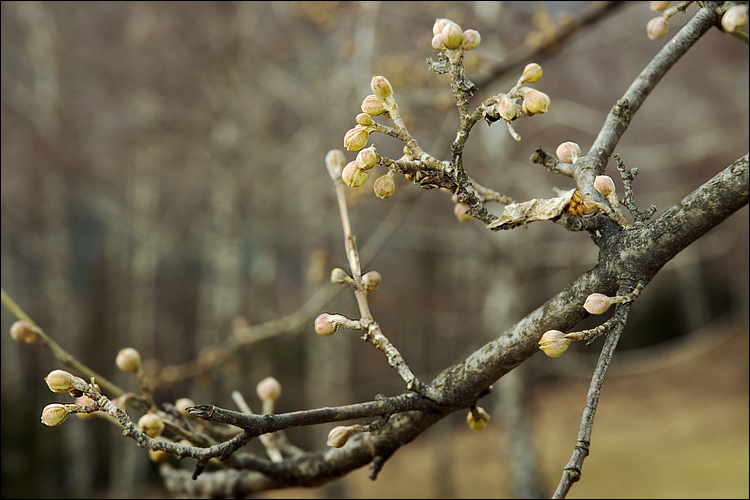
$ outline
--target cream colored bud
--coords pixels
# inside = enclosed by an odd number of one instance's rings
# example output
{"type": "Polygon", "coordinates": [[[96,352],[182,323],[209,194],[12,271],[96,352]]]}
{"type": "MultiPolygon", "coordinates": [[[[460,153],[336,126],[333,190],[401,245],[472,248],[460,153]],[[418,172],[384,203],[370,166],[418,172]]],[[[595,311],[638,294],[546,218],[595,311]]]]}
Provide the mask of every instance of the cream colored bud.
{"type": "Polygon", "coordinates": [[[376,271],[371,271],[362,276],[362,282],[365,289],[369,291],[375,291],[379,286],[382,280],[382,277],[380,273],[376,271]]]}
{"type": "Polygon", "coordinates": [[[165,425],[161,417],[153,413],[147,413],[140,418],[138,422],[138,427],[141,432],[152,438],[158,437],[163,432],[165,425]]]}
{"type": "Polygon", "coordinates": [[[326,155],[325,160],[326,166],[330,176],[333,181],[337,181],[341,177],[341,172],[346,162],[345,154],[340,150],[334,149],[329,151],[326,155]]]}
{"type": "Polygon", "coordinates": [[[368,126],[373,125],[374,121],[373,122],[372,116],[366,113],[361,113],[356,116],[355,121],[360,125],[364,126],[368,126]]]}
{"type": "Polygon", "coordinates": [[[379,157],[376,150],[375,146],[370,146],[370,147],[360,150],[356,158],[356,162],[358,167],[364,170],[369,170],[377,164],[379,157]]]}
{"type": "Polygon", "coordinates": [[[556,156],[562,161],[566,163],[570,163],[574,164],[581,155],[581,150],[580,146],[576,143],[571,141],[567,141],[559,145],[556,150],[556,156]]]}
{"type": "Polygon", "coordinates": [[[22,321],[15,321],[11,327],[10,332],[12,338],[17,342],[34,343],[38,342],[39,338],[38,334],[34,330],[32,326],[28,322],[22,321]]]}
{"type": "Polygon", "coordinates": [[[522,105],[522,109],[526,114],[531,115],[539,114],[547,112],[549,110],[550,102],[549,96],[544,93],[534,89],[530,89],[525,92],[522,105]]]}
{"type": "Polygon", "coordinates": [[[390,175],[386,174],[376,179],[374,183],[373,189],[377,197],[381,199],[385,199],[389,198],[394,194],[395,190],[395,183],[393,179],[390,175]]]}
{"type": "Polygon", "coordinates": [[[337,267],[337,268],[332,269],[331,274],[331,282],[339,284],[344,283],[348,283],[352,281],[352,278],[342,269],[337,267]]]}
{"type": "Polygon", "coordinates": [[[742,28],[748,24],[748,5],[736,5],[731,7],[723,14],[721,22],[722,26],[727,33],[732,33],[742,28]]]}
{"type": "Polygon", "coordinates": [[[122,371],[126,373],[137,373],[141,366],[141,358],[138,351],[133,348],[124,348],[119,351],[116,357],[116,366],[122,371]]]}
{"type": "Polygon", "coordinates": [[[369,133],[362,125],[357,125],[346,133],[344,140],[344,145],[347,150],[352,151],[358,151],[366,146],[369,137],[369,133]]]}
{"type": "Polygon", "coordinates": [[[466,418],[468,424],[471,429],[475,431],[480,431],[487,427],[486,426],[491,416],[481,407],[476,407],[473,411],[469,411],[466,418]]]}
{"type": "Polygon", "coordinates": [[[562,331],[556,330],[548,330],[542,337],[539,342],[540,349],[549,357],[559,357],[565,352],[572,341],[566,337],[562,331]]]}
{"type": "Polygon", "coordinates": [[[322,336],[328,336],[333,334],[336,330],[338,326],[336,322],[332,320],[331,315],[324,313],[319,315],[316,319],[314,324],[316,333],[322,336]]]}
{"type": "Polygon", "coordinates": [[[465,50],[471,50],[479,46],[481,42],[481,37],[478,31],[470,29],[463,32],[463,41],[461,47],[465,50]]]}
{"type": "Polygon", "coordinates": [[[521,83],[533,83],[539,81],[542,77],[543,73],[542,68],[539,64],[535,63],[529,63],[525,68],[522,75],[521,79],[521,83]]]}
{"type": "Polygon", "coordinates": [[[259,399],[264,402],[269,401],[274,402],[280,397],[282,389],[280,384],[274,377],[267,377],[257,384],[256,391],[259,399]]]}
{"type": "Polygon", "coordinates": [[[366,182],[367,178],[367,172],[359,168],[356,161],[353,161],[346,165],[346,166],[342,172],[342,179],[348,186],[353,187],[360,187],[366,182]]]}
{"type": "Polygon", "coordinates": [[[52,427],[59,426],[67,419],[70,412],[67,405],[59,404],[49,404],[43,409],[41,417],[41,422],[45,425],[52,427]]]}
{"type": "Polygon", "coordinates": [[[521,109],[519,105],[514,100],[509,98],[506,94],[500,94],[500,98],[497,103],[496,108],[498,113],[505,121],[510,122],[519,116],[521,109]]]}
{"type": "Polygon", "coordinates": [[[191,416],[186,409],[192,407],[197,405],[192,399],[188,398],[179,398],[175,403],[175,409],[180,413],[185,416],[191,416]]]}
{"type": "Polygon", "coordinates": [[[442,51],[446,50],[447,48],[445,44],[445,37],[441,34],[443,33],[439,33],[432,38],[431,44],[433,48],[437,50],[442,51]]]}
{"type": "Polygon", "coordinates": [[[383,114],[387,112],[388,108],[384,100],[380,98],[375,94],[371,94],[366,97],[363,101],[361,105],[361,110],[366,113],[372,116],[378,116],[383,114]]]}
{"type": "Polygon", "coordinates": [[[469,205],[464,203],[456,203],[454,206],[454,214],[459,222],[466,222],[472,219],[472,216],[468,212],[470,209],[469,205]]]}
{"type": "Polygon", "coordinates": [[[669,7],[670,1],[650,1],[650,10],[657,12],[660,12],[665,10],[669,7]]]}
{"type": "Polygon", "coordinates": [[[647,34],[648,38],[652,40],[662,38],[668,33],[669,28],[669,24],[667,20],[660,16],[652,19],[647,23],[647,34]]]}
{"type": "Polygon", "coordinates": [[[332,429],[329,433],[327,441],[328,446],[336,448],[340,448],[344,446],[353,432],[351,427],[341,426],[337,426],[332,429]]]}
{"type": "Polygon", "coordinates": [[[374,94],[381,99],[385,100],[393,96],[393,89],[388,79],[383,76],[374,76],[371,81],[371,87],[374,94]]]}
{"type": "Polygon", "coordinates": [[[44,379],[51,391],[55,393],[61,394],[79,391],[83,392],[88,389],[88,385],[84,380],[79,378],[64,370],[53,370],[44,379]]]}
{"type": "Polygon", "coordinates": [[[584,309],[591,314],[598,315],[605,313],[614,302],[612,298],[600,293],[593,293],[588,296],[584,304],[584,309]]]}
{"type": "Polygon", "coordinates": [[[462,30],[459,25],[451,21],[448,21],[443,28],[442,33],[445,39],[445,44],[447,48],[453,50],[458,49],[461,45],[463,41],[463,35],[462,30]]]}
{"type": "Polygon", "coordinates": [[[602,175],[600,176],[596,176],[594,182],[594,186],[595,190],[606,197],[615,191],[615,187],[613,179],[610,176],[602,175]]]}
{"type": "Polygon", "coordinates": [[[446,24],[453,22],[448,19],[444,18],[437,18],[433,26],[433,35],[437,35],[441,33],[446,24]]]}

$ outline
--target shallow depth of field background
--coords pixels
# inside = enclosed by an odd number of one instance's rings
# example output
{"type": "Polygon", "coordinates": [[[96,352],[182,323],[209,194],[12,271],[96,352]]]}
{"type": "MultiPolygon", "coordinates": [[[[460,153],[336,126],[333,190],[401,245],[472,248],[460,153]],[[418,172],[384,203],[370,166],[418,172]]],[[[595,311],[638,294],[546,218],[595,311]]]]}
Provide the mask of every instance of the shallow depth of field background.
{"type": "MultiPolygon", "coordinates": [[[[611,107],[668,39],[648,41],[644,26],[653,15],[645,2],[627,3],[606,18],[497,77],[491,71],[537,39],[546,14],[559,23],[579,15],[590,3],[466,2],[39,3],[2,2],[1,240],[3,289],[71,354],[128,390],[137,391],[136,381],[114,369],[115,354],[122,347],[136,347],[152,370],[208,357],[206,348],[230,336],[234,328],[266,322],[295,312],[327,284],[331,267],[347,267],[338,210],[323,160],[328,149],[341,148],[374,74],[389,78],[410,131],[428,153],[447,160],[458,120],[446,77],[427,70],[434,19],[443,16],[481,33],[482,44],[466,56],[467,77],[482,83],[470,105],[512,87],[526,62],[540,62],[545,76],[532,86],[552,96],[550,113],[514,122],[522,142],[513,142],[503,124],[475,126],[466,148],[465,167],[476,181],[519,200],[555,196],[551,188],[571,189],[571,179],[552,174],[527,160],[538,145],[551,153],[560,142],[573,139],[587,151],[611,107]]],[[[591,453],[570,497],[748,497],[748,211],[747,206],[669,263],[635,303],[596,417],[591,453]]],[[[370,297],[376,319],[419,377],[426,381],[504,331],[597,262],[597,252],[587,235],[540,222],[510,232],[492,233],[479,222],[457,223],[449,194],[421,190],[401,177],[391,200],[375,199],[371,181],[349,193],[350,215],[367,270],[379,270],[384,282],[370,297]]],[[[267,493],[268,497],[513,497],[511,436],[524,431],[540,493],[550,496],[572,451],[591,371],[602,340],[553,360],[538,354],[496,385],[494,392],[479,403],[494,416],[483,433],[471,432],[459,411],[395,454],[374,484],[361,469],[333,486],[267,493]],[[517,407],[525,430],[511,425],[517,407]]],[[[629,168],[637,167],[635,202],[662,212],[748,151],[748,46],[714,29],[661,81],[616,149],[629,168]]],[[[14,344],[7,333],[14,319],[2,308],[2,497],[44,498],[164,496],[165,491],[145,452],[105,421],[71,419],[59,428],[42,427],[38,418],[44,405],[66,399],[48,391],[42,377],[62,365],[40,346],[14,344]]],[[[239,389],[257,412],[256,383],[274,375],[284,387],[277,412],[366,401],[378,394],[397,395],[404,385],[382,355],[349,331],[324,339],[313,334],[313,319],[319,312],[357,313],[352,295],[344,290],[297,328],[238,350],[229,362],[197,378],[159,387],[159,402],[185,397],[234,409],[230,393],[239,389]]],[[[309,449],[323,447],[329,426],[287,432],[294,443],[309,449]]],[[[370,137],[382,155],[400,157],[402,145],[380,134],[370,137]]],[[[687,17],[678,14],[669,33],[673,35],[687,17]]],[[[614,163],[608,169],[622,193],[614,163]]]]}

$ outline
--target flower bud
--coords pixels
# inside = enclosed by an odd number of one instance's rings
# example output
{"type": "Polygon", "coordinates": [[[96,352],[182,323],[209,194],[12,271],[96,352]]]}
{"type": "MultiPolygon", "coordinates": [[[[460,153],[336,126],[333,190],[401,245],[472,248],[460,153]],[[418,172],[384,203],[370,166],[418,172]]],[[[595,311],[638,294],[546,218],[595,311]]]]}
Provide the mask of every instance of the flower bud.
{"type": "Polygon", "coordinates": [[[337,268],[332,269],[331,274],[331,282],[339,284],[344,283],[352,282],[352,278],[342,269],[337,267],[337,268]]]}
{"type": "Polygon", "coordinates": [[[336,448],[340,448],[344,446],[353,432],[351,427],[343,426],[337,426],[332,429],[329,433],[327,441],[327,445],[336,448]]]}
{"type": "Polygon", "coordinates": [[[446,24],[453,22],[448,19],[444,18],[437,18],[433,26],[433,35],[437,35],[441,33],[446,24]]]}
{"type": "Polygon", "coordinates": [[[326,166],[330,176],[333,181],[337,181],[341,177],[341,172],[346,162],[345,154],[340,150],[335,149],[329,151],[326,156],[325,159],[326,166]]]}
{"type": "Polygon", "coordinates": [[[369,137],[369,133],[362,125],[357,125],[346,133],[344,140],[344,145],[347,150],[352,151],[358,151],[366,146],[369,137]]]}
{"type": "Polygon", "coordinates": [[[463,41],[463,34],[461,29],[459,25],[452,21],[448,21],[443,28],[441,32],[445,39],[445,46],[449,49],[453,50],[458,49],[461,45],[463,41]]]}
{"type": "Polygon", "coordinates": [[[51,391],[58,394],[69,393],[77,391],[85,392],[89,387],[84,380],[79,378],[64,370],[52,370],[44,379],[51,391]]]}
{"type": "Polygon", "coordinates": [[[748,5],[736,5],[729,8],[724,14],[721,21],[722,26],[726,32],[731,33],[746,26],[748,22],[748,5]]]}
{"type": "Polygon", "coordinates": [[[362,282],[365,289],[369,291],[375,291],[379,286],[382,280],[382,277],[380,273],[376,271],[371,271],[362,276],[362,282]]]}
{"type": "Polygon", "coordinates": [[[454,206],[454,214],[459,222],[466,222],[472,219],[472,216],[468,212],[470,208],[468,204],[462,203],[456,203],[454,206]]]}
{"type": "Polygon", "coordinates": [[[481,37],[478,31],[470,29],[463,32],[463,41],[461,47],[465,50],[471,50],[479,46],[481,42],[481,37]]]}
{"type": "Polygon", "coordinates": [[[335,332],[337,328],[337,323],[331,320],[331,315],[324,313],[317,317],[314,324],[316,333],[320,335],[325,336],[331,335],[335,332]]]}
{"type": "Polygon", "coordinates": [[[85,395],[75,399],[75,404],[80,407],[80,411],[74,413],[80,419],[87,419],[95,417],[94,412],[98,411],[99,407],[98,403],[91,398],[85,395]]]}
{"type": "Polygon", "coordinates": [[[369,170],[377,164],[378,160],[378,155],[374,146],[370,146],[370,147],[360,150],[356,158],[356,162],[358,167],[364,170],[369,170]]]}
{"type": "Polygon", "coordinates": [[[395,183],[393,179],[390,175],[386,174],[375,180],[373,188],[375,193],[377,197],[381,199],[385,199],[389,198],[394,194],[395,190],[395,183]]]}
{"type": "Polygon", "coordinates": [[[372,90],[376,96],[384,100],[385,100],[393,96],[393,89],[388,79],[382,76],[374,76],[371,81],[371,86],[372,90]]]}
{"type": "Polygon", "coordinates": [[[650,1],[650,9],[651,11],[660,12],[665,10],[669,7],[670,1],[650,1]]]}
{"type": "Polygon", "coordinates": [[[542,337],[539,342],[540,349],[549,357],[559,357],[565,352],[572,341],[566,337],[562,331],[556,330],[548,330],[542,337]]]}
{"type": "Polygon", "coordinates": [[[498,113],[505,121],[510,122],[519,116],[521,108],[514,100],[509,98],[506,94],[500,94],[500,98],[497,103],[496,108],[498,113]]]}
{"type": "Polygon", "coordinates": [[[472,430],[479,431],[483,430],[486,426],[491,416],[481,407],[476,407],[473,411],[469,411],[466,418],[467,423],[472,430]]]}
{"type": "Polygon", "coordinates": [[[154,438],[158,437],[163,432],[165,425],[161,417],[153,413],[147,413],[140,418],[138,422],[138,429],[149,437],[154,438]]]}
{"type": "Polygon", "coordinates": [[[525,68],[522,75],[521,79],[521,83],[533,83],[539,81],[542,77],[543,73],[542,68],[539,64],[535,63],[529,63],[525,68]]]}
{"type": "Polygon", "coordinates": [[[28,322],[22,321],[15,321],[11,327],[10,332],[12,337],[16,342],[35,343],[39,340],[39,336],[28,322]]]}
{"type": "Polygon", "coordinates": [[[588,296],[584,304],[584,309],[591,314],[598,315],[605,313],[614,302],[610,297],[600,293],[593,293],[588,296]]]}
{"type": "Polygon", "coordinates": [[[358,167],[356,161],[353,161],[346,165],[346,166],[342,172],[342,179],[348,186],[353,187],[360,187],[366,182],[367,178],[367,173],[363,170],[358,167]]]}
{"type": "Polygon", "coordinates": [[[41,417],[41,422],[45,425],[52,427],[59,426],[67,419],[70,412],[67,406],[62,404],[48,404],[43,410],[41,417]]]}
{"type": "Polygon", "coordinates": [[[445,39],[441,32],[432,38],[431,44],[433,48],[437,50],[442,51],[446,50],[445,39]]]}
{"type": "Polygon", "coordinates": [[[523,111],[528,115],[540,114],[549,111],[550,99],[545,93],[532,89],[525,92],[522,107],[523,111]]]}
{"type": "Polygon", "coordinates": [[[570,163],[574,164],[581,155],[581,151],[580,147],[577,143],[570,141],[559,144],[556,150],[556,156],[562,161],[566,163],[570,163]]]}
{"type": "Polygon", "coordinates": [[[267,377],[257,384],[256,391],[259,399],[264,402],[269,401],[274,402],[280,397],[282,388],[279,382],[274,377],[267,377]]]}
{"type": "Polygon", "coordinates": [[[594,182],[594,186],[595,190],[606,197],[615,191],[615,186],[613,180],[610,176],[602,175],[600,176],[596,176],[594,182]]]}
{"type": "Polygon", "coordinates": [[[648,38],[652,40],[664,37],[668,33],[669,27],[668,21],[660,16],[652,19],[647,23],[647,34],[648,38]]]}
{"type": "Polygon", "coordinates": [[[384,100],[373,94],[366,96],[361,105],[361,110],[366,113],[372,116],[378,116],[383,114],[387,112],[388,108],[384,100]]]}
{"type": "Polygon", "coordinates": [[[141,359],[138,351],[133,348],[124,348],[119,351],[116,358],[116,366],[122,371],[126,373],[137,373],[141,366],[141,359]]]}
{"type": "Polygon", "coordinates": [[[180,413],[185,416],[189,416],[191,415],[187,412],[187,408],[192,407],[197,405],[192,399],[188,398],[179,398],[175,403],[175,409],[180,413]]]}
{"type": "Polygon", "coordinates": [[[355,121],[360,125],[365,126],[369,126],[373,124],[372,116],[366,113],[361,113],[356,116],[355,121]]]}

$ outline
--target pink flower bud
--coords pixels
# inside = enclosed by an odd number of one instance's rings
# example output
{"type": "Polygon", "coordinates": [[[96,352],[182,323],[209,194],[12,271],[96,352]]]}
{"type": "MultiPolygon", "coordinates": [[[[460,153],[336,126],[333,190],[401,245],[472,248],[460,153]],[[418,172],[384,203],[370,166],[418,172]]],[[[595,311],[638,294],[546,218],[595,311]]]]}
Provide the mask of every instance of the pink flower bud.
{"type": "Polygon", "coordinates": [[[544,93],[530,88],[525,94],[522,105],[522,110],[528,115],[532,115],[544,113],[549,110],[550,102],[550,98],[544,93]]]}
{"type": "Polygon", "coordinates": [[[389,81],[385,77],[381,76],[374,76],[371,81],[371,87],[375,95],[380,98],[384,100],[389,98],[393,96],[393,90],[391,85],[389,81]]]}
{"type": "Polygon", "coordinates": [[[390,175],[386,174],[375,180],[373,188],[375,193],[377,197],[381,199],[385,199],[389,198],[394,194],[395,190],[395,183],[393,179],[390,175]]]}
{"type": "Polygon", "coordinates": [[[580,146],[576,143],[571,141],[567,141],[559,145],[556,150],[556,156],[562,161],[566,163],[575,163],[580,156],[581,152],[580,146]]]}
{"type": "Polygon", "coordinates": [[[463,41],[461,47],[465,50],[471,50],[479,46],[481,42],[481,37],[478,31],[470,29],[463,32],[463,41]]]}
{"type": "Polygon", "coordinates": [[[366,96],[361,105],[361,110],[366,113],[372,116],[378,116],[386,113],[388,109],[383,99],[373,94],[366,96]]]}
{"type": "Polygon", "coordinates": [[[548,330],[542,337],[539,342],[540,349],[549,357],[559,357],[566,351],[571,341],[570,339],[566,338],[564,332],[557,330],[548,330]]]}
{"type": "Polygon", "coordinates": [[[267,377],[257,384],[256,391],[258,396],[261,401],[276,401],[280,397],[282,388],[279,382],[274,377],[267,377]]]}
{"type": "Polygon", "coordinates": [[[536,82],[540,80],[543,74],[542,68],[539,64],[535,63],[529,63],[525,68],[522,75],[521,80],[522,83],[532,83],[536,82]]]}
{"type": "Polygon", "coordinates": [[[344,145],[347,150],[352,151],[358,151],[366,146],[369,137],[369,133],[362,125],[357,125],[346,133],[344,140],[344,145]]]}
{"type": "Polygon", "coordinates": [[[443,28],[442,32],[441,32],[445,39],[445,44],[447,48],[453,50],[458,49],[461,45],[463,41],[463,34],[461,29],[459,25],[451,21],[448,21],[443,28]]]}
{"type": "Polygon", "coordinates": [[[356,161],[352,161],[346,165],[342,172],[342,179],[344,183],[351,187],[360,187],[366,182],[367,178],[367,172],[359,168],[356,161]]]}
{"type": "Polygon", "coordinates": [[[38,334],[34,330],[32,326],[28,322],[22,321],[15,321],[11,327],[10,332],[12,338],[17,342],[34,343],[38,342],[39,338],[38,334]]]}
{"type": "Polygon", "coordinates": [[[602,176],[596,176],[594,182],[594,186],[595,190],[604,196],[608,197],[611,193],[615,191],[615,186],[612,178],[603,174],[602,176]]]}
{"type": "Polygon", "coordinates": [[[442,51],[446,50],[445,39],[441,32],[432,38],[431,44],[433,48],[437,50],[442,51]]]}
{"type": "Polygon", "coordinates": [[[446,24],[452,22],[448,19],[444,18],[437,18],[433,26],[433,35],[437,35],[441,33],[446,24]]]}
{"type": "Polygon", "coordinates": [[[591,314],[598,315],[605,313],[614,302],[610,297],[600,293],[593,293],[588,296],[584,304],[584,309],[591,314]]]}
{"type": "Polygon", "coordinates": [[[317,334],[324,336],[332,335],[337,329],[337,324],[331,320],[331,315],[324,313],[316,317],[315,324],[315,330],[317,334]]]}
{"type": "Polygon", "coordinates": [[[722,26],[727,33],[732,33],[742,28],[748,24],[748,5],[736,5],[729,8],[724,14],[721,21],[722,26]]]}
{"type": "Polygon", "coordinates": [[[669,28],[669,24],[667,20],[661,17],[657,17],[650,20],[647,24],[647,34],[648,38],[652,40],[664,37],[668,32],[669,28]]]}
{"type": "Polygon", "coordinates": [[[369,170],[377,164],[379,158],[375,147],[371,146],[360,151],[359,152],[355,160],[359,168],[365,170],[369,170]]]}
{"type": "Polygon", "coordinates": [[[657,12],[660,12],[665,10],[669,7],[670,1],[650,1],[650,10],[657,12]]]}
{"type": "Polygon", "coordinates": [[[467,213],[470,208],[468,204],[462,203],[456,203],[454,207],[454,213],[459,222],[466,222],[472,219],[472,216],[468,213],[467,213]]]}

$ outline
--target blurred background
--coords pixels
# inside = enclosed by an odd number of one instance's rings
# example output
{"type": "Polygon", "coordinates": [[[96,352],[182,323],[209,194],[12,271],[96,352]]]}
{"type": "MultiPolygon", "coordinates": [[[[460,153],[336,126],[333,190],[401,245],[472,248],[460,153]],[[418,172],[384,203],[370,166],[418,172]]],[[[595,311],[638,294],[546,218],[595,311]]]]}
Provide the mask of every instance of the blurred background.
{"type": "MultiPolygon", "coordinates": [[[[537,2],[2,2],[1,27],[2,287],[42,328],[74,356],[127,390],[138,391],[136,380],[115,370],[114,357],[123,346],[139,349],[149,373],[158,374],[157,402],[185,398],[235,409],[230,392],[240,391],[258,412],[255,384],[271,375],[284,387],[276,412],[359,402],[403,391],[403,383],[378,351],[344,330],[326,339],[313,334],[313,319],[322,312],[356,315],[354,296],[327,282],[332,266],[348,269],[336,202],[323,160],[329,149],[341,149],[374,74],[388,77],[411,134],[431,155],[448,160],[458,121],[447,76],[430,73],[425,60],[436,55],[430,44],[435,17],[445,17],[482,34],[481,47],[466,54],[467,76],[479,85],[471,106],[514,85],[526,63],[541,63],[545,76],[533,86],[552,97],[550,113],[514,122],[522,141],[514,142],[503,125],[476,125],[466,148],[465,165],[472,178],[519,201],[555,196],[551,188],[571,189],[573,182],[528,161],[537,145],[551,153],[562,141],[575,140],[587,151],[611,107],[668,39],[648,41],[644,26],[654,16],[647,3],[537,2]],[[254,335],[217,364],[212,347],[244,332],[254,335]]],[[[748,497],[748,211],[747,206],[667,264],[635,304],[597,413],[591,454],[570,497],[748,497]]],[[[393,198],[377,200],[371,186],[377,173],[361,189],[348,189],[350,215],[366,270],[379,270],[384,282],[370,297],[376,319],[418,376],[426,381],[501,333],[596,263],[597,250],[586,234],[543,223],[494,234],[477,221],[458,223],[449,194],[422,190],[400,177],[393,198]]],[[[467,428],[463,411],[444,420],[395,455],[374,483],[362,469],[328,486],[264,494],[282,497],[515,497],[551,495],[571,454],[600,340],[555,360],[538,355],[501,380],[481,403],[494,417],[480,434],[467,428]]],[[[663,78],[616,149],[628,168],[639,167],[633,188],[640,208],[657,205],[657,216],[748,151],[748,45],[713,29],[663,78]]],[[[48,391],[42,377],[62,365],[38,345],[15,344],[7,333],[15,318],[2,308],[2,498],[168,497],[146,453],[106,421],[71,419],[59,428],[45,428],[38,419],[45,404],[68,401],[48,391]]],[[[330,425],[288,431],[290,440],[307,449],[323,448],[330,425]]],[[[370,137],[382,155],[399,158],[403,145],[386,136],[370,137]]],[[[673,17],[671,37],[689,16],[673,17]]],[[[614,163],[607,170],[623,193],[614,163]]]]}

